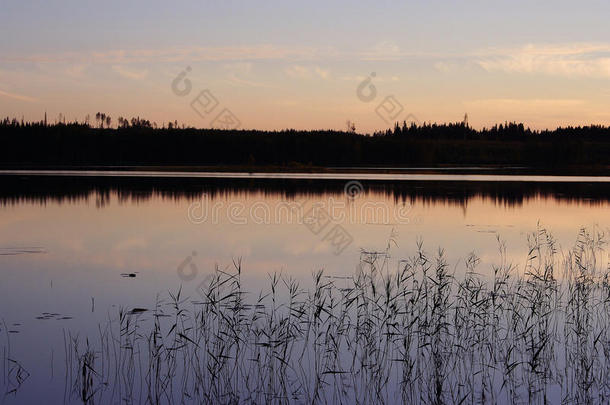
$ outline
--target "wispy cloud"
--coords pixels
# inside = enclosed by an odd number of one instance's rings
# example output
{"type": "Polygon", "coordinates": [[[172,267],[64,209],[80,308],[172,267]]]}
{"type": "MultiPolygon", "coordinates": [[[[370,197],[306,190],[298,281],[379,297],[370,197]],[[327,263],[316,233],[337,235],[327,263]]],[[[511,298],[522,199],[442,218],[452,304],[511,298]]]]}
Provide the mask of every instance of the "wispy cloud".
{"type": "Polygon", "coordinates": [[[153,62],[211,61],[238,61],[275,59],[280,60],[304,60],[311,59],[332,53],[331,49],[324,49],[294,46],[289,47],[266,44],[248,46],[200,47],[177,47],[158,49],[145,49],[127,50],[121,49],[102,51],[80,52],[67,52],[56,54],[41,54],[9,56],[1,56],[0,60],[8,62],[55,63],[63,62],[68,63],[123,64],[153,62]]]}
{"type": "Polygon", "coordinates": [[[81,78],[84,76],[85,72],[90,65],[88,64],[72,64],[65,69],[65,73],[69,76],[77,78],[81,78]]]}
{"type": "Polygon", "coordinates": [[[2,90],[0,90],[0,96],[9,98],[17,100],[31,103],[35,103],[38,102],[38,99],[31,97],[14,93],[7,92],[2,90]]]}
{"type": "Polygon", "coordinates": [[[318,78],[326,80],[330,78],[330,70],[320,68],[319,66],[309,66],[295,65],[291,65],[285,69],[285,74],[289,77],[295,79],[309,79],[318,78]]]}
{"type": "Polygon", "coordinates": [[[430,53],[414,52],[407,52],[401,49],[395,42],[387,40],[376,43],[370,47],[350,51],[337,49],[329,46],[325,47],[304,46],[296,44],[290,45],[261,44],[246,46],[220,46],[214,47],[184,46],[154,49],[118,49],[72,52],[0,55],[0,61],[11,63],[27,63],[44,64],[51,63],[124,65],[134,63],[147,63],[156,62],[167,63],[209,61],[227,62],[232,61],[278,60],[298,62],[306,61],[354,60],[367,61],[393,61],[413,57],[434,57],[447,56],[430,53]]]}
{"type": "MultiPolygon", "coordinates": [[[[343,75],[345,76],[340,76],[339,79],[344,81],[361,82],[369,77],[362,75],[343,75]]],[[[398,81],[400,80],[398,76],[382,76],[378,74],[376,74],[374,80],[375,83],[384,82],[393,82],[398,81]]]]}
{"type": "Polygon", "coordinates": [[[370,49],[365,51],[361,53],[361,57],[363,60],[374,61],[391,61],[400,59],[406,56],[401,50],[399,46],[393,41],[386,40],[377,43],[370,49]]]}
{"type": "Polygon", "coordinates": [[[136,71],[132,69],[125,68],[124,66],[118,65],[113,65],[112,70],[117,73],[121,76],[128,79],[137,80],[141,80],[145,79],[148,74],[147,70],[136,71]]]}
{"type": "Polygon", "coordinates": [[[252,79],[252,74],[253,64],[250,62],[235,62],[233,63],[225,64],[224,69],[227,73],[227,79],[231,84],[240,86],[259,87],[270,87],[264,83],[258,82],[252,79]]]}
{"type": "Polygon", "coordinates": [[[578,99],[523,99],[501,98],[496,98],[492,99],[482,99],[465,102],[465,105],[472,107],[483,107],[493,109],[515,109],[515,107],[519,107],[527,109],[546,108],[573,107],[583,105],[586,101],[578,99]]]}
{"type": "Polygon", "coordinates": [[[443,61],[439,61],[434,63],[434,68],[438,71],[442,73],[450,73],[455,71],[459,69],[459,65],[454,62],[443,61]]]}
{"type": "Polygon", "coordinates": [[[314,66],[314,71],[320,78],[324,79],[328,79],[330,75],[330,70],[321,69],[320,67],[316,66],[315,68],[314,66]]]}
{"type": "Polygon", "coordinates": [[[501,71],[511,73],[526,73],[533,74],[538,73],[552,75],[574,77],[599,77],[603,78],[610,77],[610,44],[576,44],[542,45],[529,44],[518,48],[504,49],[490,49],[483,52],[476,59],[477,64],[487,71],[501,71]]]}

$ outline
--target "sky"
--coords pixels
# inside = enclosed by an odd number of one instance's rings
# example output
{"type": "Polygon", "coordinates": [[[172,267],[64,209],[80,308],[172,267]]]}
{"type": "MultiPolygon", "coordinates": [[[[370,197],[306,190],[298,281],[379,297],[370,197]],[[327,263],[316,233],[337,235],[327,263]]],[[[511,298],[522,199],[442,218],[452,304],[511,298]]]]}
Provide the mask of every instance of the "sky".
{"type": "Polygon", "coordinates": [[[479,128],[506,121],[516,121],[537,129],[569,125],[610,124],[610,31],[607,27],[610,3],[606,1],[538,1],[504,0],[454,1],[442,0],[420,1],[217,1],[187,0],[178,2],[156,1],[63,1],[0,0],[0,115],[39,121],[46,111],[51,122],[64,115],[67,120],[83,120],[101,110],[113,118],[139,116],[162,125],[175,120],[196,127],[211,127],[228,114],[232,118],[221,122],[247,129],[345,129],[347,120],[354,122],[358,132],[370,132],[390,127],[394,121],[435,122],[458,122],[468,113],[470,126],[479,128]]]}

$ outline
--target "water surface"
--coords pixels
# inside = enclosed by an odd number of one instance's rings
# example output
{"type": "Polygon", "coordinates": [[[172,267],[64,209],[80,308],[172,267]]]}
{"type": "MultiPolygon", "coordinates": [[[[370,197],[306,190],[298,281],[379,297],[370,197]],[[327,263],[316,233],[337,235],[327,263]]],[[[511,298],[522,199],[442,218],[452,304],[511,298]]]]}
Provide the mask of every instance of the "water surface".
{"type": "Polygon", "coordinates": [[[491,266],[499,260],[497,239],[506,240],[508,259],[521,266],[527,256],[527,235],[541,226],[550,229],[564,252],[571,248],[581,227],[606,231],[610,221],[610,178],[600,177],[476,175],[370,174],[264,174],[152,172],[42,172],[5,171],[0,177],[0,308],[2,346],[31,374],[15,392],[2,398],[3,403],[23,403],[44,397],[64,401],[64,337],[67,332],[94,337],[99,323],[115,316],[119,308],[153,308],[157,295],[180,289],[192,300],[199,300],[198,287],[216,267],[230,268],[237,257],[242,259],[243,275],[249,289],[256,292],[268,285],[268,274],[277,272],[294,277],[307,286],[314,271],[323,268],[328,275],[349,276],[355,271],[362,251],[383,251],[391,238],[391,254],[394,261],[412,254],[419,239],[431,254],[443,247],[455,273],[464,272],[463,259],[473,250],[481,259],[480,272],[491,272],[491,266]],[[305,219],[315,206],[326,214],[327,224],[317,228],[305,219]],[[344,232],[341,246],[337,246],[334,231],[344,232]]]}

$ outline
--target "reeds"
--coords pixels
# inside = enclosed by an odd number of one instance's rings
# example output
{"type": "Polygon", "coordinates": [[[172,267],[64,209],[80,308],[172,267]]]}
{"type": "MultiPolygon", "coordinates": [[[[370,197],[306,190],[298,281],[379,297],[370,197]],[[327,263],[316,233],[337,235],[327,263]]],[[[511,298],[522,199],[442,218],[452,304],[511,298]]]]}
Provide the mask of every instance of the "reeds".
{"type": "Polygon", "coordinates": [[[529,250],[523,270],[507,262],[505,246],[499,241],[500,261],[494,268],[477,273],[480,260],[473,253],[466,258],[464,275],[457,277],[450,268],[443,249],[430,257],[420,241],[414,254],[392,266],[390,243],[384,251],[362,251],[359,268],[351,278],[332,277],[321,271],[314,272],[312,288],[302,289],[294,279],[276,274],[269,275],[269,291],[254,296],[243,290],[241,261],[234,262],[232,271],[218,269],[202,293],[203,300],[189,303],[180,290],[166,300],[158,299],[155,309],[147,313],[120,310],[118,317],[99,329],[98,347],[68,335],[66,341],[69,393],[85,403],[295,403],[395,403],[456,404],[502,403],[575,404],[606,403],[610,395],[610,281],[608,268],[602,266],[604,235],[582,230],[573,250],[562,255],[550,233],[540,228],[528,238],[529,250]],[[144,327],[141,318],[152,315],[152,326],[144,327]]]}
{"type": "Polygon", "coordinates": [[[15,395],[25,381],[30,377],[30,373],[24,368],[20,362],[13,357],[11,350],[10,335],[11,331],[4,320],[0,324],[0,341],[2,341],[2,368],[0,376],[0,398],[7,396],[15,395]]]}

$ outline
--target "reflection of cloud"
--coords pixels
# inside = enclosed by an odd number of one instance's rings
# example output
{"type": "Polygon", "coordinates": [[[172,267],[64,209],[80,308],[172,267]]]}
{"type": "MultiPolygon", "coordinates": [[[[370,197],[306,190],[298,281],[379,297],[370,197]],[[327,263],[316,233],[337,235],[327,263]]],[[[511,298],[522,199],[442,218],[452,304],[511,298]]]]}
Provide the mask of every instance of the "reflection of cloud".
{"type": "Polygon", "coordinates": [[[590,77],[610,77],[610,44],[576,44],[542,45],[530,44],[519,48],[507,49],[492,49],[483,53],[477,60],[479,66],[488,71],[501,71],[511,73],[539,73],[563,76],[590,77]]]}
{"type": "Polygon", "coordinates": [[[141,80],[145,79],[148,73],[148,70],[136,71],[129,69],[128,69],[120,65],[113,65],[112,70],[119,74],[121,76],[125,78],[136,80],[141,80]]]}
{"type": "Polygon", "coordinates": [[[78,252],[82,253],[86,251],[84,239],[62,239],[60,238],[57,242],[58,247],[64,250],[71,252],[78,252]]]}
{"type": "Polygon", "coordinates": [[[121,241],[115,245],[113,250],[121,252],[124,251],[136,250],[145,249],[148,245],[147,241],[142,238],[132,238],[121,241]]]}
{"type": "Polygon", "coordinates": [[[34,103],[38,102],[38,99],[31,97],[14,93],[11,93],[0,90],[0,96],[11,98],[16,100],[34,103]]]}
{"type": "Polygon", "coordinates": [[[311,251],[312,251],[313,248],[310,243],[300,242],[294,242],[290,243],[287,243],[284,248],[284,251],[288,254],[294,256],[300,256],[311,251]]]}
{"type": "Polygon", "coordinates": [[[243,245],[235,243],[233,243],[233,244],[238,246],[233,246],[230,248],[230,252],[229,256],[235,258],[246,258],[251,256],[253,251],[253,249],[251,245],[243,245]]]}
{"type": "Polygon", "coordinates": [[[312,253],[319,254],[326,254],[331,252],[332,245],[327,241],[320,241],[315,244],[315,245],[312,251],[312,253]]]}

